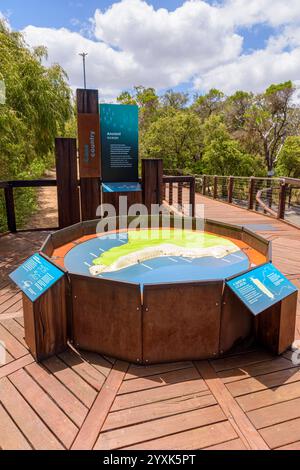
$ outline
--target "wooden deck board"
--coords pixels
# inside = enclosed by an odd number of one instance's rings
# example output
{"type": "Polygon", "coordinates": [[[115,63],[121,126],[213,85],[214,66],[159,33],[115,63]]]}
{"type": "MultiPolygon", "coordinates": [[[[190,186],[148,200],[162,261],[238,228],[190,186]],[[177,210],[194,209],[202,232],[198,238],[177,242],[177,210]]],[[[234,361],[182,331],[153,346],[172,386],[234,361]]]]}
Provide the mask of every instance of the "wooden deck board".
{"type": "Polygon", "coordinates": [[[102,432],[95,446],[95,450],[118,449],[139,443],[163,437],[188,430],[200,428],[207,425],[217,423],[222,421],[226,421],[226,417],[218,405],[213,406],[186,412],[182,414],[160,418],[156,420],[106,432],[102,432]]]}
{"type": "MultiPolygon", "coordinates": [[[[0,448],[5,449],[121,448],[126,449],[175,449],[240,450],[251,447],[300,450],[300,367],[291,363],[291,351],[280,357],[274,357],[264,350],[257,348],[210,362],[213,376],[202,375],[192,362],[173,363],[147,366],[126,365],[125,369],[118,370],[118,361],[92,353],[68,351],[41,364],[35,363],[25,344],[20,291],[8,280],[8,274],[26,258],[39,248],[48,233],[44,232],[2,236],[0,244],[1,269],[0,284],[0,341],[7,340],[7,364],[0,366],[0,448]]],[[[197,203],[205,203],[205,217],[242,225],[255,224],[257,232],[273,241],[273,261],[300,289],[300,230],[274,219],[197,195],[197,203]]],[[[300,339],[300,297],[295,337],[300,339]]]]}

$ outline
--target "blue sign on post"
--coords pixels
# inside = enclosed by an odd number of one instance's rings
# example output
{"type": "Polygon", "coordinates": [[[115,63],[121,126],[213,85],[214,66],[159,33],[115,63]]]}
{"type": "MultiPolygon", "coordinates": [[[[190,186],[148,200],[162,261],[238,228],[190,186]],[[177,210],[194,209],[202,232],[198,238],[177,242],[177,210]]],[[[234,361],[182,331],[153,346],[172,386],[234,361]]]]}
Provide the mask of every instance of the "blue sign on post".
{"type": "Polygon", "coordinates": [[[64,272],[59,269],[44,258],[38,254],[34,254],[18,268],[10,274],[10,277],[31,301],[35,301],[36,300],[61,278],[64,276],[64,272]]]}
{"type": "Polygon", "coordinates": [[[104,183],[102,184],[102,188],[103,192],[107,192],[111,193],[118,192],[138,192],[142,191],[141,183],[131,182],[124,183],[104,183]]]}
{"type": "Polygon", "coordinates": [[[138,107],[134,105],[112,104],[100,104],[100,122],[101,144],[102,180],[105,182],[134,182],[138,181],[138,107]]]}
{"type": "Polygon", "coordinates": [[[226,281],[226,283],[230,288],[240,299],[253,314],[257,315],[286,297],[297,291],[297,289],[273,264],[268,263],[230,280],[226,281]]]}

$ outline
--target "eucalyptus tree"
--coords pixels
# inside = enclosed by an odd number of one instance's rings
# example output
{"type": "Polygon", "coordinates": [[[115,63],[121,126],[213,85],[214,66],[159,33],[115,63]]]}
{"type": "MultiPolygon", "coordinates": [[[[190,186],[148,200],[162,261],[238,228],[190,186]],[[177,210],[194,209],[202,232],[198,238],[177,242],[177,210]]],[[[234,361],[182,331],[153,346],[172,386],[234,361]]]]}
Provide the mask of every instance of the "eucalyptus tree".
{"type": "Polygon", "coordinates": [[[292,104],[292,100],[295,89],[291,81],[275,85],[271,85],[264,93],[256,95],[253,100],[253,104],[245,114],[245,123],[244,128],[250,139],[257,140],[260,146],[261,152],[265,160],[269,176],[273,176],[275,166],[286,139],[294,130],[294,120],[297,114],[292,104]]]}

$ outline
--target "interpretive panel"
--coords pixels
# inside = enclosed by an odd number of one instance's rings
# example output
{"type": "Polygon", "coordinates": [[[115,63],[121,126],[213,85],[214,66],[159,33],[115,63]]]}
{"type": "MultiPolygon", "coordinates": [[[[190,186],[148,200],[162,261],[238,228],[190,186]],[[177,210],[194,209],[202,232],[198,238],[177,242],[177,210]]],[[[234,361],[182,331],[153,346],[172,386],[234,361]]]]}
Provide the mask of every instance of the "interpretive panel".
{"type": "Polygon", "coordinates": [[[132,105],[100,104],[101,149],[102,177],[103,182],[127,182],[138,181],[138,106],[132,105]]]}
{"type": "Polygon", "coordinates": [[[226,283],[230,288],[241,300],[255,316],[298,290],[296,288],[272,263],[268,263],[235,278],[226,281],[226,283]]]}
{"type": "Polygon", "coordinates": [[[59,269],[40,255],[38,254],[34,254],[19,267],[15,271],[10,274],[10,277],[31,301],[35,301],[55,283],[64,276],[64,272],[59,269]]]}

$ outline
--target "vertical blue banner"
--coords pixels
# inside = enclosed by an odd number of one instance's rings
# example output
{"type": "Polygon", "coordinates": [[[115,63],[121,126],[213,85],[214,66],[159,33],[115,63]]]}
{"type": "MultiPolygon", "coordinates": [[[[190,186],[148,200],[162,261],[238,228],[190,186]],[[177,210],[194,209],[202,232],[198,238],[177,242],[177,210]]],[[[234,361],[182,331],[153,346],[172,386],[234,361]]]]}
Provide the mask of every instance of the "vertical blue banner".
{"type": "Polygon", "coordinates": [[[105,182],[131,182],[138,181],[138,107],[134,105],[100,104],[100,121],[101,143],[101,154],[102,180],[105,182]]]}

